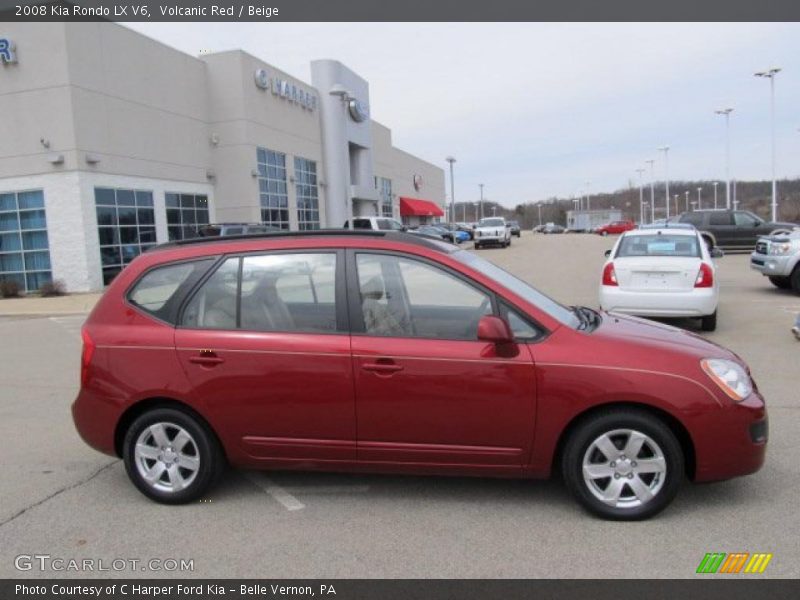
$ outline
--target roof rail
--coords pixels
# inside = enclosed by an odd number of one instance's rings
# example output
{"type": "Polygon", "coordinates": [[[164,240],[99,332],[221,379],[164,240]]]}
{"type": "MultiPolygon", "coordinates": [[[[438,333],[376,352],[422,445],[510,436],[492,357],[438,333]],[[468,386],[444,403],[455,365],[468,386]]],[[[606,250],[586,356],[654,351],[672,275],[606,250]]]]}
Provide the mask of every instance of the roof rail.
{"type": "Polygon", "coordinates": [[[321,229],[317,230],[275,232],[202,237],[179,240],[159,244],[148,249],[148,252],[157,250],[196,245],[256,240],[267,240],[279,238],[347,237],[387,238],[420,245],[446,252],[456,250],[456,246],[449,248],[452,244],[423,235],[392,231],[359,230],[345,229],[321,229]]]}

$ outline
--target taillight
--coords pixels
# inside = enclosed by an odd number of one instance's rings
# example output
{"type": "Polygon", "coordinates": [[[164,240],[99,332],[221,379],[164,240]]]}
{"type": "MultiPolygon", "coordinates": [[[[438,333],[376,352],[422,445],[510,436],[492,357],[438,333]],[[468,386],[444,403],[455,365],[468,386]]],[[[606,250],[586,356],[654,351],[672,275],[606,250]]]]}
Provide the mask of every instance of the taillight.
{"type": "Polygon", "coordinates": [[[713,272],[710,266],[705,263],[701,263],[699,272],[698,273],[695,284],[694,288],[707,288],[713,286],[713,272]]]}
{"type": "Polygon", "coordinates": [[[95,344],[85,327],[81,329],[81,334],[83,345],[81,359],[81,384],[84,385],[89,381],[89,368],[95,349],[95,344]]]}
{"type": "Polygon", "coordinates": [[[605,267],[603,271],[602,280],[602,285],[607,286],[618,286],[618,283],[613,263],[609,262],[605,267]]]}

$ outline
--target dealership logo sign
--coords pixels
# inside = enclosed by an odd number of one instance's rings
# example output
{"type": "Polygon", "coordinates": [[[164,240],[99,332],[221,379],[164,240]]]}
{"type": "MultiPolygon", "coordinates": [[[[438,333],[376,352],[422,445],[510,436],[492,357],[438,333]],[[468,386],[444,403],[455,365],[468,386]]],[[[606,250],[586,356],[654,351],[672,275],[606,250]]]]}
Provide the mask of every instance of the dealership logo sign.
{"type": "Polygon", "coordinates": [[[307,110],[312,111],[316,109],[317,101],[316,96],[304,90],[298,86],[286,80],[279,79],[278,77],[270,77],[266,69],[257,69],[254,74],[255,85],[259,88],[263,90],[271,89],[273,95],[278,96],[298,105],[307,110]]]}
{"type": "Polygon", "coordinates": [[[369,108],[367,104],[355,98],[351,98],[348,103],[348,110],[352,119],[357,122],[360,123],[369,118],[369,108]]]}
{"type": "Polygon", "coordinates": [[[413,185],[416,191],[419,191],[422,187],[424,182],[422,176],[416,173],[413,177],[413,185]]]}
{"type": "Polygon", "coordinates": [[[696,573],[703,574],[716,574],[763,573],[773,556],[771,553],[755,553],[751,554],[746,552],[728,554],[720,552],[716,553],[706,553],[700,564],[697,568],[696,573]]]}
{"type": "Polygon", "coordinates": [[[10,39],[4,38],[0,38],[0,63],[7,64],[17,63],[16,57],[15,44],[10,39]]]}

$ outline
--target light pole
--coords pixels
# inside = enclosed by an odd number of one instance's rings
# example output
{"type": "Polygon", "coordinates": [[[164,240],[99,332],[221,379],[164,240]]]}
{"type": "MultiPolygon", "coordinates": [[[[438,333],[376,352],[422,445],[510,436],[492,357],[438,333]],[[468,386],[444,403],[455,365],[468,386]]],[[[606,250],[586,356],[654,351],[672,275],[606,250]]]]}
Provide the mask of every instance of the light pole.
{"type": "Polygon", "coordinates": [[[644,168],[635,169],[639,175],[639,197],[640,219],[640,223],[644,223],[645,219],[644,218],[643,206],[644,202],[643,195],[643,174],[645,170],[644,168]]]}
{"type": "MultiPolygon", "coordinates": [[[[674,196],[675,202],[675,209],[676,213],[678,212],[679,208],[678,200],[679,198],[679,194],[675,194],[674,196]]],[[[667,207],[667,210],[669,210],[669,207],[667,207]]]]}
{"type": "Polygon", "coordinates": [[[591,184],[591,182],[586,182],[586,208],[587,212],[590,211],[590,193],[589,189],[591,184]]]}
{"type": "Polygon", "coordinates": [[[496,216],[497,205],[493,205],[492,208],[492,213],[493,217],[496,216]]]}
{"type": "Polygon", "coordinates": [[[479,186],[480,190],[480,210],[479,215],[480,215],[478,220],[483,217],[483,194],[484,184],[480,182],[479,186]]]}
{"type": "Polygon", "coordinates": [[[453,156],[448,156],[444,159],[449,163],[450,173],[451,201],[451,208],[450,215],[451,213],[452,222],[454,223],[456,219],[455,210],[454,177],[454,168],[453,166],[456,160],[453,156]]]}
{"type": "MultiPolygon", "coordinates": [[[[686,189],[685,194],[686,209],[687,213],[689,209],[689,193],[691,193],[687,190],[686,189]]],[[[678,211],[677,203],[676,204],[676,215],[678,211]]]]}
{"type": "Polygon", "coordinates": [[[538,216],[539,226],[543,225],[542,224],[541,206],[541,202],[539,202],[538,204],[537,202],[538,212],[538,216]]]}
{"type": "Polygon", "coordinates": [[[655,204],[654,181],[654,159],[648,159],[650,160],[644,161],[650,165],[650,189],[651,193],[650,208],[650,219],[652,223],[655,219],[655,204]]]}
{"type": "Polygon", "coordinates": [[[669,146],[664,146],[657,149],[664,152],[665,166],[665,189],[666,209],[666,213],[665,218],[669,219],[669,202],[670,198],[669,189],[668,157],[669,146]]]}
{"type": "Polygon", "coordinates": [[[698,210],[701,209],[702,209],[702,196],[701,198],[702,187],[698,187],[697,190],[698,198],[697,203],[698,201],[698,210]]]}
{"type": "Polygon", "coordinates": [[[770,82],[771,101],[771,145],[772,167],[772,221],[777,221],[777,195],[776,172],[775,125],[775,77],[782,69],[774,67],[764,71],[755,73],[755,77],[769,78],[770,82]]]}
{"type": "Polygon", "coordinates": [[[717,187],[719,182],[715,181],[713,182],[714,192],[714,209],[717,209],[717,187]]]}
{"type": "Polygon", "coordinates": [[[726,174],[726,208],[731,209],[730,170],[730,129],[729,125],[730,121],[730,115],[734,109],[732,108],[726,108],[715,111],[717,115],[722,115],[725,117],[726,137],[726,168],[725,166],[726,174]]]}
{"type": "MultiPolygon", "coordinates": [[[[480,204],[476,202],[477,203],[473,203],[475,210],[476,222],[479,220],[478,213],[479,208],[480,204]]],[[[466,220],[465,221],[466,223],[466,220]]]]}

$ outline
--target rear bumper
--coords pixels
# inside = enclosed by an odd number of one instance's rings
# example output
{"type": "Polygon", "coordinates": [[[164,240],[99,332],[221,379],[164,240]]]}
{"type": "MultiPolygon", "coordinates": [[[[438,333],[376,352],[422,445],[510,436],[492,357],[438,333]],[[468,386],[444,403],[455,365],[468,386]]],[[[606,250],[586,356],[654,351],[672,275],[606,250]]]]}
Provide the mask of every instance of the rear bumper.
{"type": "Polygon", "coordinates": [[[115,429],[123,410],[121,403],[114,402],[100,397],[95,393],[82,388],[72,406],[72,416],[77,430],[81,438],[91,447],[103,453],[116,456],[116,452],[114,440],[115,429]]]}
{"type": "Polygon", "coordinates": [[[726,407],[719,411],[711,411],[701,425],[695,438],[696,464],[695,481],[703,482],[724,480],[753,473],[759,470],[765,462],[768,437],[768,421],[766,409],[763,399],[758,392],[754,393],[740,404],[727,401],[726,407]]]}
{"type": "Polygon", "coordinates": [[[663,291],[653,292],[627,291],[611,286],[601,286],[600,293],[600,305],[606,311],[646,317],[699,317],[711,315],[716,311],[718,303],[718,291],[714,288],[695,288],[682,292],[667,292],[663,291]]]}
{"type": "Polygon", "coordinates": [[[754,252],[751,253],[750,264],[751,268],[761,273],[766,276],[781,277],[785,277],[791,275],[796,258],[797,259],[796,255],[779,256],[762,254],[754,252]]]}

